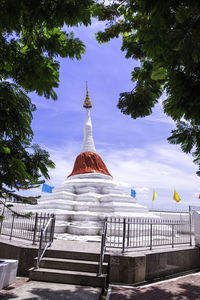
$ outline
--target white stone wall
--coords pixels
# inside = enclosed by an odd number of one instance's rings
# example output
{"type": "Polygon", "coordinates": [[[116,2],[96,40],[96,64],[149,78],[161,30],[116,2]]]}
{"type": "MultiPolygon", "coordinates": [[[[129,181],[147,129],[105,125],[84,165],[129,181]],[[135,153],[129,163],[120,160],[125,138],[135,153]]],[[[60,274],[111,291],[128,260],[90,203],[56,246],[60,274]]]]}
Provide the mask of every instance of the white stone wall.
{"type": "Polygon", "coordinates": [[[194,232],[195,240],[195,244],[196,246],[200,246],[200,211],[194,211],[192,215],[193,222],[194,226],[194,232]]]}

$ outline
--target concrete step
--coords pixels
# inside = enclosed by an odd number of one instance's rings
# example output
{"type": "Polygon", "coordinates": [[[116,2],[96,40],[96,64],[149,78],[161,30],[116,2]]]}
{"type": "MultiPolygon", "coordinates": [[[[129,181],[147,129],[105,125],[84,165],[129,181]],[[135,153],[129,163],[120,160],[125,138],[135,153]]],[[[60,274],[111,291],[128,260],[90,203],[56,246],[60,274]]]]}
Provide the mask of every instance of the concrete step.
{"type": "MultiPolygon", "coordinates": [[[[76,271],[87,272],[98,273],[99,265],[99,263],[97,262],[92,261],[76,260],[59,258],[43,257],[42,261],[40,263],[40,267],[43,268],[51,269],[68,270],[76,271]]],[[[104,263],[103,266],[103,273],[106,274],[107,274],[108,264],[109,263],[104,263]]],[[[36,259],[35,257],[35,267],[36,265],[37,257],[36,259]]]]}
{"type": "MultiPolygon", "coordinates": [[[[98,253],[94,253],[80,252],[70,251],[58,250],[48,249],[45,253],[45,257],[57,258],[68,259],[79,260],[94,261],[99,262],[100,254],[98,253]]],[[[107,262],[109,262],[109,255],[105,255],[104,257],[104,261],[107,262]]]]}
{"type": "Polygon", "coordinates": [[[29,271],[29,279],[39,281],[49,282],[64,283],[81,285],[90,286],[101,287],[105,287],[106,283],[106,275],[99,276],[95,273],[72,271],[53,269],[41,268],[37,269],[32,267],[29,271]]]}

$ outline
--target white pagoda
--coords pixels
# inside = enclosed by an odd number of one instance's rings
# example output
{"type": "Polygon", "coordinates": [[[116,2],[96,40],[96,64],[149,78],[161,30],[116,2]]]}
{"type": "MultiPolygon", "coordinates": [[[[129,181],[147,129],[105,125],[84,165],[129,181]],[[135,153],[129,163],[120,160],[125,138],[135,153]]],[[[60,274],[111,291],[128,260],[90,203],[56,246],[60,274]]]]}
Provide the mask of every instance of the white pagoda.
{"type": "Polygon", "coordinates": [[[86,119],[84,129],[84,137],[82,151],[77,157],[75,161],[73,170],[61,186],[53,190],[53,194],[43,195],[40,200],[38,205],[31,207],[32,211],[51,213],[56,213],[56,224],[55,233],[66,233],[76,235],[99,235],[102,228],[102,222],[106,216],[111,217],[138,217],[149,218],[153,217],[146,207],[137,204],[135,199],[124,192],[113,179],[102,159],[96,152],[95,146],[92,134],[92,126],[90,112],[92,105],[87,88],[86,97],[83,106],[86,110],[86,119]]]}

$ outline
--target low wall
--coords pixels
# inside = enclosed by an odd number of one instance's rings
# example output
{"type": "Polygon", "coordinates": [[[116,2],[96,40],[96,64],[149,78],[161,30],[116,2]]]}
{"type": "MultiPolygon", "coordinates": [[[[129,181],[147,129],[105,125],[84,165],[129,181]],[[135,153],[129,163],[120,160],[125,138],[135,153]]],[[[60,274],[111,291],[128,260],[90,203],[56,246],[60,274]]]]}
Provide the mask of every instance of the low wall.
{"type": "Polygon", "coordinates": [[[0,240],[0,258],[9,259],[15,259],[19,261],[18,267],[17,276],[22,276],[27,277],[28,275],[28,271],[34,264],[34,259],[37,255],[37,251],[39,251],[35,248],[29,247],[22,247],[18,245],[15,245],[11,243],[1,242],[0,240]]]}
{"type": "Polygon", "coordinates": [[[198,211],[194,211],[193,214],[194,229],[195,245],[200,246],[200,212],[198,211]]]}
{"type": "Polygon", "coordinates": [[[188,248],[190,249],[164,250],[155,250],[151,252],[141,255],[132,255],[128,254],[122,255],[110,255],[110,270],[109,283],[122,284],[132,284],[151,280],[183,272],[200,268],[200,253],[199,248],[188,248]]]}
{"type": "MultiPolygon", "coordinates": [[[[109,267],[109,283],[126,284],[132,284],[150,280],[182,272],[200,268],[200,252],[198,247],[188,247],[187,248],[171,249],[155,249],[141,254],[141,251],[137,253],[126,253],[123,255],[110,254],[109,267]]],[[[0,241],[0,258],[15,259],[19,260],[17,276],[28,276],[28,270],[34,266],[34,259],[37,255],[37,248],[30,246],[22,246],[9,242],[0,241]]]]}

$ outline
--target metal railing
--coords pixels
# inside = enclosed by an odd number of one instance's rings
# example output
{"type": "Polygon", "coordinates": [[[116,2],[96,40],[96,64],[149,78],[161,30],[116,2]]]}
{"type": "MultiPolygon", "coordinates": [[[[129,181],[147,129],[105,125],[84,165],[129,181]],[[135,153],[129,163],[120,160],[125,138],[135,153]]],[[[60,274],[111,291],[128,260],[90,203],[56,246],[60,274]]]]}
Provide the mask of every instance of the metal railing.
{"type": "Polygon", "coordinates": [[[99,276],[103,275],[102,274],[102,270],[103,266],[104,256],[106,248],[106,243],[107,227],[107,216],[105,219],[103,228],[101,236],[101,250],[100,254],[99,269],[99,276]]]}
{"type": "Polygon", "coordinates": [[[45,225],[41,230],[40,241],[39,246],[37,259],[37,263],[36,267],[39,268],[40,264],[41,261],[48,247],[50,247],[52,242],[53,242],[54,231],[55,225],[55,216],[56,215],[52,214],[48,221],[45,225]]]}
{"type": "Polygon", "coordinates": [[[164,220],[160,219],[129,218],[116,218],[107,218],[107,233],[106,238],[106,247],[121,248],[124,253],[126,249],[133,248],[137,248],[142,247],[151,249],[157,246],[173,246],[183,244],[188,244],[192,245],[191,226],[191,222],[185,221],[164,220]]]}
{"type": "Polygon", "coordinates": [[[18,210],[16,214],[8,209],[4,209],[4,218],[0,223],[0,234],[9,236],[11,241],[12,237],[14,237],[29,240],[33,242],[33,244],[40,241],[41,230],[45,225],[48,221],[51,216],[50,214],[44,213],[37,213],[30,216],[28,216],[23,212],[19,212],[18,210]]]}
{"type": "Polygon", "coordinates": [[[171,207],[172,208],[168,208],[164,207],[166,208],[158,207],[153,207],[149,208],[149,211],[152,212],[164,212],[169,213],[167,212],[172,213],[189,213],[189,207],[180,207],[180,208],[178,207],[175,209],[171,207]]]}

